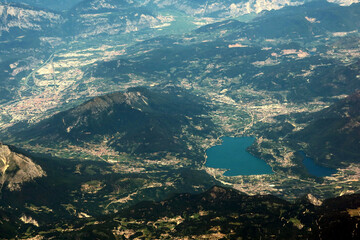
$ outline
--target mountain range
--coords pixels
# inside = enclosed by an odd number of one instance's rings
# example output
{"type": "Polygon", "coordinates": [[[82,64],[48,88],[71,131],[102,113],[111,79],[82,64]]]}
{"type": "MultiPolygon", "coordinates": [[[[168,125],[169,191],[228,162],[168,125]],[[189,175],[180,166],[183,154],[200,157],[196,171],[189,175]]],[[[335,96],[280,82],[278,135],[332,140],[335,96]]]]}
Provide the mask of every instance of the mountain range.
{"type": "MultiPolygon", "coordinates": [[[[71,7],[61,12],[46,9],[51,7],[53,2],[29,1],[28,5],[22,5],[23,1],[13,1],[15,4],[1,3],[0,12],[2,16],[2,37],[19,36],[27,31],[31,30],[33,34],[37,32],[47,33],[46,34],[52,33],[60,37],[66,36],[71,37],[93,37],[102,34],[115,35],[121,33],[125,33],[141,31],[149,32],[149,28],[155,29],[151,34],[157,34],[156,29],[166,28],[187,15],[187,26],[194,25],[189,29],[195,29],[196,25],[233,18],[238,18],[244,15],[251,14],[258,14],[262,12],[273,12],[276,16],[278,11],[271,11],[281,9],[284,7],[301,5],[310,1],[288,1],[284,2],[279,0],[238,2],[228,1],[219,3],[218,1],[159,1],[114,1],[92,0],[90,1],[79,1],[72,4],[64,3],[63,4],[71,7]],[[54,27],[64,28],[60,31],[54,27]]],[[[322,16],[316,21],[334,21],[329,23],[335,31],[339,17],[348,17],[340,12],[332,12],[338,16],[322,16]]],[[[294,19],[291,13],[288,17],[287,22],[297,22],[305,19],[294,19]]],[[[291,34],[295,29],[288,29],[286,28],[281,31],[291,34]]],[[[321,8],[317,7],[312,10],[321,14],[321,8]]],[[[261,26],[265,31],[269,26],[262,24],[261,26]]],[[[306,23],[313,27],[317,24],[306,23]]],[[[320,1],[322,6],[327,1],[320,1]]],[[[298,28],[307,22],[297,25],[298,28]]],[[[313,34],[317,34],[316,27],[315,28],[313,34]]],[[[255,28],[254,32],[260,33],[255,28]]],[[[314,19],[314,17],[309,16],[309,18],[314,19]]],[[[272,30],[267,33],[271,34],[272,30]]],[[[353,24],[357,22],[350,22],[353,24]]]]}
{"type": "MultiPolygon", "coordinates": [[[[52,0],[51,1],[37,0],[27,0],[23,1],[15,0],[8,0],[7,2],[25,3],[34,6],[56,10],[68,10],[75,6],[81,2],[90,2],[95,5],[102,5],[109,8],[120,3],[121,4],[146,6],[147,8],[162,9],[171,9],[185,12],[186,14],[198,16],[203,16],[220,15],[218,14],[234,16],[237,14],[246,14],[254,12],[258,13],[265,10],[279,9],[284,6],[298,5],[307,1],[287,1],[285,2],[276,0],[262,1],[251,0],[249,1],[237,1],[239,0],[232,1],[228,0],[220,2],[215,0],[205,1],[195,1],[183,0],[179,1],[165,0],[154,0],[156,1],[149,0],[121,1],[98,1],[100,0],[82,1],[78,0],[74,1],[64,1],[59,4],[52,0]]],[[[348,4],[354,1],[347,1],[348,4]]],[[[342,4],[341,0],[338,4],[342,4]]]]}
{"type": "Polygon", "coordinates": [[[252,0],[248,1],[128,0],[94,0],[76,1],[10,0],[0,2],[0,142],[0,238],[54,239],[236,239],[358,239],[360,172],[358,146],[360,142],[359,121],[359,89],[360,3],[356,0],[306,1],[252,0]],[[273,169],[272,174],[228,176],[224,174],[228,169],[207,167],[207,149],[221,144],[224,136],[236,137],[253,136],[253,145],[243,149],[264,161],[273,169]],[[313,161],[315,166],[333,168],[326,176],[313,175],[305,163],[304,155],[313,161]]]}
{"type": "Polygon", "coordinates": [[[175,88],[169,88],[162,91],[150,90],[140,87],[129,89],[124,93],[117,92],[94,98],[72,109],[57,114],[21,132],[15,133],[19,140],[28,141],[32,144],[42,144],[48,147],[66,144],[84,145],[84,143],[103,143],[119,152],[124,152],[132,154],[167,152],[188,156],[204,155],[191,139],[192,135],[203,138],[213,138],[215,125],[206,116],[207,107],[202,99],[175,88]]]}
{"type": "Polygon", "coordinates": [[[292,141],[302,142],[306,143],[306,152],[323,165],[334,166],[348,165],[350,163],[358,163],[359,155],[358,149],[360,132],[359,127],[360,113],[359,109],[360,103],[360,93],[356,92],[348,97],[321,111],[307,116],[308,125],[303,129],[289,136],[292,141]]]}
{"type": "MultiPolygon", "coordinates": [[[[100,218],[92,218],[80,219],[74,222],[68,227],[66,222],[58,224],[57,228],[42,232],[40,236],[67,239],[117,239],[122,236],[129,239],[138,238],[169,238],[173,239],[194,238],[219,239],[224,238],[229,239],[241,236],[246,239],[262,238],[273,239],[355,239],[360,235],[357,225],[359,218],[358,210],[359,204],[359,195],[350,195],[331,199],[321,202],[309,195],[294,203],[290,203],[281,199],[271,196],[249,196],[242,194],[235,190],[218,186],[214,187],[199,195],[181,194],[160,202],[143,202],[114,215],[100,218]],[[60,231],[65,229],[70,231],[60,231]]],[[[9,226],[4,236],[13,236],[18,231],[14,228],[9,226]]],[[[20,229],[27,227],[31,229],[31,223],[16,223],[20,229]]],[[[9,225],[9,218],[3,222],[9,225]]],[[[7,212],[3,212],[2,217],[7,216],[7,212]]]]}

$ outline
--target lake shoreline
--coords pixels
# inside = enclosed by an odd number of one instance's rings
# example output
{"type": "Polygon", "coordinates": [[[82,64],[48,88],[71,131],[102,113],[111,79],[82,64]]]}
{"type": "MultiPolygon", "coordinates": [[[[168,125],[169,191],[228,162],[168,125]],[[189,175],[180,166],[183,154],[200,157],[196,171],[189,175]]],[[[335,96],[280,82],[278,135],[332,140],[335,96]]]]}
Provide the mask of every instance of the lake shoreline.
{"type": "Polygon", "coordinates": [[[218,145],[216,145],[206,150],[205,155],[205,160],[204,167],[214,168],[226,171],[222,174],[227,177],[232,177],[244,175],[255,175],[274,174],[274,172],[269,164],[263,160],[254,156],[247,151],[247,148],[253,144],[256,139],[252,136],[234,137],[224,136],[220,138],[222,142],[218,145]]]}

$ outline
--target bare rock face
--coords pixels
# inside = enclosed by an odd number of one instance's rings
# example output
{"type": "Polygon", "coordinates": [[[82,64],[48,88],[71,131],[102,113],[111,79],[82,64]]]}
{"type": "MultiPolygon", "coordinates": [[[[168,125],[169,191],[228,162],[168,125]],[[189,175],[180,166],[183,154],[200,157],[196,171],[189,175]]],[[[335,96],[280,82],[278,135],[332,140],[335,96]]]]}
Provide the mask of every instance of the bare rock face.
{"type": "Polygon", "coordinates": [[[26,224],[31,224],[37,227],[39,227],[39,225],[37,221],[30,216],[22,215],[20,219],[20,220],[26,224]]]}
{"type": "Polygon", "coordinates": [[[33,8],[26,6],[19,6],[1,3],[0,4],[0,37],[2,32],[8,32],[13,29],[28,30],[39,31],[46,30],[55,26],[63,22],[64,21],[61,15],[57,13],[49,11],[33,9],[33,8]]]}
{"type": "Polygon", "coordinates": [[[322,205],[322,201],[318,199],[311,194],[307,194],[307,195],[306,197],[309,202],[315,206],[320,206],[322,205]]]}
{"type": "Polygon", "coordinates": [[[348,6],[354,3],[359,3],[359,0],[328,0],[328,2],[329,2],[341,5],[342,6],[348,6]]]}
{"type": "Polygon", "coordinates": [[[9,149],[9,147],[0,143],[0,191],[3,187],[7,187],[11,191],[16,191],[21,190],[21,186],[23,183],[31,181],[36,178],[46,176],[46,174],[40,166],[36,164],[29,158],[23,155],[14,152],[9,149]]]}
{"type": "MultiPolygon", "coordinates": [[[[165,8],[175,8],[186,13],[186,14],[198,17],[210,17],[214,16],[227,17],[233,17],[253,13],[259,13],[262,11],[278,10],[286,6],[295,6],[304,4],[308,0],[249,0],[245,1],[233,0],[224,0],[220,1],[216,0],[200,1],[178,0],[157,0],[153,1],[149,1],[143,4],[154,4],[158,9],[165,8]]],[[[332,0],[335,1],[356,1],[354,0],[332,0]]]]}

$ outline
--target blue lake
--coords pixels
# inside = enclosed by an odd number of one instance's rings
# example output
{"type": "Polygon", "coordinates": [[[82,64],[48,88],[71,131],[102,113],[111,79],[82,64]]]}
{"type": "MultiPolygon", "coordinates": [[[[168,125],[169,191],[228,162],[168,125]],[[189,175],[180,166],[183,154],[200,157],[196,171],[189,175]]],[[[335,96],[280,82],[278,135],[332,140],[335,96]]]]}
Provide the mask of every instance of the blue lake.
{"type": "Polygon", "coordinates": [[[324,167],[319,165],[314,162],[314,160],[306,156],[307,155],[303,152],[301,151],[299,152],[303,158],[303,163],[305,166],[309,174],[310,174],[317,177],[322,177],[329,176],[337,172],[337,170],[335,169],[324,167]]]}
{"type": "Polygon", "coordinates": [[[215,168],[228,169],[224,175],[226,176],[251,175],[272,174],[273,172],[270,166],[264,161],[260,159],[255,157],[246,151],[247,147],[251,146],[255,140],[255,138],[251,137],[231,138],[233,137],[222,137],[223,142],[222,145],[218,145],[211,148],[206,151],[207,156],[207,160],[205,166],[215,168]]]}

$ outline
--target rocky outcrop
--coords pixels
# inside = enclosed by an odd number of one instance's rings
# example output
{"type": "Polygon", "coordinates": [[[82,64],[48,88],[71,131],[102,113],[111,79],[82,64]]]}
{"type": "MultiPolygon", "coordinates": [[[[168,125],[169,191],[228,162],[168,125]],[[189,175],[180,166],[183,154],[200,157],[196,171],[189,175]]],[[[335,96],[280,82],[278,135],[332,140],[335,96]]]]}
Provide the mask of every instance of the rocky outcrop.
{"type": "Polygon", "coordinates": [[[4,187],[8,188],[11,191],[16,191],[21,190],[21,186],[26,182],[32,181],[33,179],[41,177],[46,176],[46,174],[42,168],[38,165],[34,163],[31,159],[21,154],[11,151],[9,147],[0,143],[0,190],[4,187]]]}
{"type": "Polygon", "coordinates": [[[309,202],[315,206],[320,206],[322,205],[322,201],[318,199],[314,196],[312,194],[308,194],[307,193],[306,198],[309,202]]]}
{"type": "Polygon", "coordinates": [[[335,3],[340,5],[343,6],[348,6],[354,3],[359,3],[359,0],[326,0],[329,2],[335,3]]]}

